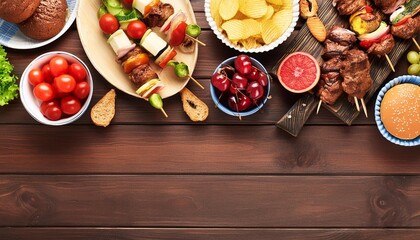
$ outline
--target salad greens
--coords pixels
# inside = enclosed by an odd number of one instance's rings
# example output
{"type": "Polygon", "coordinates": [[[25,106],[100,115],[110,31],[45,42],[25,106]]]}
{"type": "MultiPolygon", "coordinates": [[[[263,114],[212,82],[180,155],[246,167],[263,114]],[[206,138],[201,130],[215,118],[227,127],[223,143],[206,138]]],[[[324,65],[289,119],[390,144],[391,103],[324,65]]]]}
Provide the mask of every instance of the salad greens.
{"type": "Polygon", "coordinates": [[[0,47],[0,106],[3,106],[8,104],[8,102],[18,97],[18,86],[16,82],[17,78],[12,72],[13,72],[13,64],[12,66],[7,58],[7,54],[5,50],[1,44],[0,47]]]}

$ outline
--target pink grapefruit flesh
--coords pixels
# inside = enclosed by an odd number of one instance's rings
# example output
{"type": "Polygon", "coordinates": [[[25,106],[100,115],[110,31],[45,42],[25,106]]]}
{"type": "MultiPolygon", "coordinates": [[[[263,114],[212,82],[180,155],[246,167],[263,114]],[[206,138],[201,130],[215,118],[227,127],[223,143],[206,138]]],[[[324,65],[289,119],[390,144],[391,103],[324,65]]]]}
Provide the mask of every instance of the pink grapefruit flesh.
{"type": "Polygon", "coordinates": [[[279,67],[277,72],[277,76],[279,80],[283,87],[292,92],[297,93],[301,93],[306,92],[310,90],[315,87],[319,80],[320,76],[320,67],[316,59],[311,55],[307,53],[303,52],[296,52],[287,56],[281,63],[279,67]]]}

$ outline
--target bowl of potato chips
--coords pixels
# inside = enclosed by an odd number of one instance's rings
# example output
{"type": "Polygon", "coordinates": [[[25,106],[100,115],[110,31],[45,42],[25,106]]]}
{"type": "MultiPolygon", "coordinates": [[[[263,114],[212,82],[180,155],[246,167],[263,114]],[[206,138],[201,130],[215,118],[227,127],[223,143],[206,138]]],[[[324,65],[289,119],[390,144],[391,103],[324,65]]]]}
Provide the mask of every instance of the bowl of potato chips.
{"type": "Polygon", "coordinates": [[[220,40],[228,46],[241,52],[254,53],[266,52],[273,49],[285,41],[291,34],[295,27],[299,17],[299,0],[205,0],[205,10],[206,18],[213,31],[220,40]]]}

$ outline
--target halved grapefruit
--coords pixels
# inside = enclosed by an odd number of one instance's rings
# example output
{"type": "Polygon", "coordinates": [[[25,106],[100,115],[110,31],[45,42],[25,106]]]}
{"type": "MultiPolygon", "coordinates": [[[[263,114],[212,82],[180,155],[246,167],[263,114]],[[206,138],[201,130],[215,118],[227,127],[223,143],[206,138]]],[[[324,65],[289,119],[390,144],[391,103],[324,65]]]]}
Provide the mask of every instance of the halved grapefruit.
{"type": "Polygon", "coordinates": [[[305,52],[296,52],[287,56],[281,63],[277,71],[277,76],[279,80],[283,87],[292,92],[297,93],[302,93],[310,90],[315,87],[319,80],[320,76],[320,67],[316,59],[311,55],[305,52]]]}

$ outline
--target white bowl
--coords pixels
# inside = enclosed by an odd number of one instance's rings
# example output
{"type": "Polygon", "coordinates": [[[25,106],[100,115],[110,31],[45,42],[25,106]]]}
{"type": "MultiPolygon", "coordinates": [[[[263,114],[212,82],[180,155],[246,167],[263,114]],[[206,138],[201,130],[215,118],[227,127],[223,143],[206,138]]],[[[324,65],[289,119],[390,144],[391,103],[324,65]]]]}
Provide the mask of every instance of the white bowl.
{"type": "Polygon", "coordinates": [[[217,27],[216,23],[211,15],[210,8],[210,4],[211,0],[205,0],[204,6],[205,10],[205,15],[208,22],[211,28],[216,35],[223,43],[232,48],[240,52],[249,53],[258,53],[267,52],[275,48],[285,41],[291,34],[293,32],[299,18],[299,0],[292,0],[292,21],[287,30],[275,41],[267,45],[262,46],[257,48],[247,49],[243,47],[234,44],[228,39],[226,35],[219,31],[218,27],[217,27]]]}
{"type": "Polygon", "coordinates": [[[92,98],[93,92],[93,80],[90,72],[88,68],[84,62],[74,55],[66,52],[58,51],[53,51],[55,52],[50,52],[40,55],[29,64],[23,73],[20,80],[20,98],[23,105],[26,110],[34,119],[40,123],[47,125],[56,126],[66,125],[75,121],[81,117],[87,109],[89,105],[92,98]],[[42,68],[42,66],[50,61],[54,56],[60,56],[65,58],[69,63],[78,62],[86,69],[87,75],[86,80],[89,84],[90,88],[89,94],[81,108],[79,112],[69,117],[64,118],[54,121],[48,119],[42,114],[40,110],[40,106],[42,102],[35,98],[33,91],[33,86],[29,82],[28,75],[31,70],[35,68],[42,68]]]}
{"type": "Polygon", "coordinates": [[[387,91],[396,85],[404,83],[410,83],[415,84],[420,86],[420,77],[411,75],[403,75],[405,76],[400,76],[392,80],[385,85],[380,91],[377,97],[375,104],[375,120],[378,128],[380,132],[383,136],[385,138],[389,141],[395,144],[403,146],[416,146],[420,145],[420,137],[410,140],[405,140],[397,138],[390,134],[386,129],[381,119],[380,112],[381,103],[384,96],[387,91]]]}

